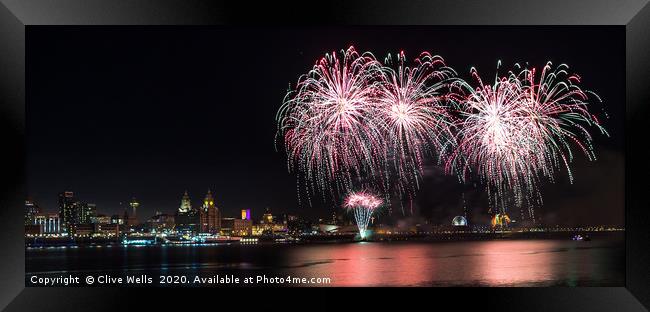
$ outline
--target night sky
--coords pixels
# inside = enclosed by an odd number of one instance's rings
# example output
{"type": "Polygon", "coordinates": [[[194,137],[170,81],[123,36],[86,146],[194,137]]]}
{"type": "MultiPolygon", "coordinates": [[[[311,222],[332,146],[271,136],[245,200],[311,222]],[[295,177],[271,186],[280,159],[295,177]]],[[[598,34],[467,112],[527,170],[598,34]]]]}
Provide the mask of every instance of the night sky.
{"type": "MultiPolygon", "coordinates": [[[[237,216],[240,209],[249,208],[257,219],[267,206],[275,213],[295,213],[311,218],[328,217],[334,207],[329,203],[298,204],[295,176],[288,173],[285,153],[276,151],[275,136],[276,132],[275,115],[288,88],[325,53],[355,45],[358,51],[371,51],[379,58],[403,50],[411,60],[424,50],[439,55],[465,79],[469,79],[469,68],[475,65],[486,81],[493,79],[498,59],[502,61],[501,74],[517,62],[543,66],[548,59],[556,64],[566,63],[583,78],[583,88],[595,91],[603,98],[609,119],[600,114],[601,105],[594,105],[611,136],[607,139],[594,131],[597,162],[589,162],[580,153],[572,166],[576,181],[571,186],[563,169],[556,184],[543,183],[544,205],[535,212],[545,225],[624,224],[624,27],[329,27],[325,28],[161,27],[29,27],[27,31],[27,172],[29,196],[47,211],[56,212],[56,193],[66,190],[74,191],[80,200],[97,204],[98,212],[105,214],[121,213],[129,199],[134,195],[140,202],[139,218],[142,222],[156,211],[174,213],[184,191],[188,190],[194,205],[198,205],[209,188],[224,216],[237,216]]],[[[438,168],[430,165],[414,205],[415,214],[435,223],[448,223],[454,215],[462,214],[461,193],[465,192],[471,223],[487,223],[487,201],[482,186],[460,185],[455,178],[443,176],[438,168]]]]}

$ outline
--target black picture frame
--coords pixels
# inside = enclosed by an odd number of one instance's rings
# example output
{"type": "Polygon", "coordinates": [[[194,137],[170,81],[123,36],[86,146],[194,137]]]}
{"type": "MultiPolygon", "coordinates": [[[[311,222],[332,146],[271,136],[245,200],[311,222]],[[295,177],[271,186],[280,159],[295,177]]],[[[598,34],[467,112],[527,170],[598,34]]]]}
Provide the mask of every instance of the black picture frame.
{"type": "MultiPolygon", "coordinates": [[[[269,24],[420,25],[619,25],[626,28],[626,118],[625,127],[626,149],[625,177],[626,185],[626,274],[625,287],[603,288],[503,288],[388,290],[395,299],[432,304],[437,300],[460,300],[464,308],[470,308],[524,311],[645,311],[650,305],[650,273],[648,243],[650,239],[650,220],[644,196],[644,178],[649,171],[646,133],[650,90],[647,86],[650,79],[650,7],[647,0],[609,1],[603,0],[563,0],[541,1],[530,0],[436,1],[332,1],[328,3],[296,3],[190,0],[140,0],[0,0],[0,139],[3,157],[1,174],[0,221],[3,230],[0,236],[0,307],[10,311],[46,311],[59,310],[72,311],[129,309],[139,304],[151,308],[177,298],[210,297],[209,289],[158,289],[152,290],[104,288],[25,288],[24,270],[25,256],[22,221],[24,200],[26,193],[25,168],[25,103],[29,92],[25,88],[25,72],[26,28],[44,25],[176,25],[269,24]]],[[[283,293],[277,298],[312,297],[317,307],[321,301],[338,307],[332,300],[350,294],[350,290],[292,289],[290,294],[283,293]]],[[[257,296],[273,298],[272,292],[242,291],[235,290],[233,294],[251,298],[245,304],[264,304],[266,299],[257,300],[257,296]]],[[[373,290],[358,290],[372,296],[380,305],[384,299],[373,290]]],[[[346,300],[344,304],[363,305],[364,301],[346,300]]],[[[276,299],[268,299],[270,307],[277,304],[276,299]]],[[[231,298],[220,289],[220,296],[231,298]]]]}

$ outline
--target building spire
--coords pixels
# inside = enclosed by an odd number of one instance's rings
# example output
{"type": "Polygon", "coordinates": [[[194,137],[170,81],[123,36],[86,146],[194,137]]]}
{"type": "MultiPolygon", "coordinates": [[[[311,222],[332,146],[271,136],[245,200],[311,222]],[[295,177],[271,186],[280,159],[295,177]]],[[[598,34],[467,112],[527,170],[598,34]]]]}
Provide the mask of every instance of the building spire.
{"type": "Polygon", "coordinates": [[[204,199],[204,203],[203,207],[204,209],[208,209],[209,207],[214,206],[214,200],[210,190],[209,188],[204,199]]]}
{"type": "Polygon", "coordinates": [[[132,216],[135,218],[137,215],[137,208],[138,208],[140,204],[137,201],[135,197],[132,197],[132,199],[129,205],[132,209],[132,216]]]}
{"type": "Polygon", "coordinates": [[[182,197],[180,206],[178,211],[181,213],[186,213],[191,211],[191,201],[189,197],[188,192],[186,189],[182,197]]]}

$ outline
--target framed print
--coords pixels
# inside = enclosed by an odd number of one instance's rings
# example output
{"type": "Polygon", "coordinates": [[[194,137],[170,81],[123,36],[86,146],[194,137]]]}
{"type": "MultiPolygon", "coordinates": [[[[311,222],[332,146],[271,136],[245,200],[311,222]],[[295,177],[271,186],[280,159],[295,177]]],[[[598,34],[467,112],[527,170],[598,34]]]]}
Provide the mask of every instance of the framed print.
{"type": "Polygon", "coordinates": [[[432,305],[441,300],[460,300],[467,308],[536,311],[556,310],[644,311],[649,304],[647,255],[648,219],[643,196],[647,153],[644,148],[648,72],[647,35],[650,11],[646,1],[461,2],[441,1],[404,3],[356,1],[320,4],[148,1],[4,1],[0,9],[2,42],[0,61],[4,154],[2,218],[5,227],[1,303],[8,311],[45,310],[86,311],[167,307],[167,302],[179,301],[216,308],[238,301],[252,310],[256,304],[298,307],[298,296],[366,309],[387,299],[432,305]]]}

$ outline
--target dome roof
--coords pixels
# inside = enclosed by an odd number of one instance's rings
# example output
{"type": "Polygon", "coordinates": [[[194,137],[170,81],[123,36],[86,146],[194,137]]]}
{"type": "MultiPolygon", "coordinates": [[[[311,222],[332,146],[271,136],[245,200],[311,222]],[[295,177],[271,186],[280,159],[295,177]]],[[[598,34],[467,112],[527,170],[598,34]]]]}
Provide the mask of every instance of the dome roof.
{"type": "Polygon", "coordinates": [[[461,216],[457,216],[453,218],[452,223],[453,226],[467,226],[468,224],[468,223],[465,217],[461,216]]]}

